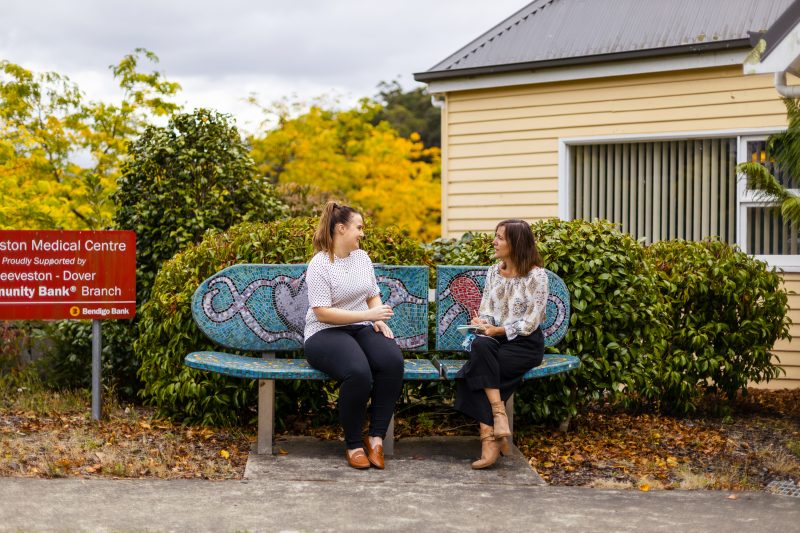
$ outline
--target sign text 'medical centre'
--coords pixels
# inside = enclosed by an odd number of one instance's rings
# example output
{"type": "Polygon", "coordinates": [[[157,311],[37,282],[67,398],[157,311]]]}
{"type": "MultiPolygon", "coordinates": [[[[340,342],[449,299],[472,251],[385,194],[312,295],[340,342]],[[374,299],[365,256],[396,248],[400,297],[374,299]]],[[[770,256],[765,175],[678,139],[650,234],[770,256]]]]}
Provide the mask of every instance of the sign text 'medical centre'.
{"type": "Polygon", "coordinates": [[[53,319],[73,318],[86,319],[132,318],[135,313],[135,233],[128,231],[20,231],[0,231],[0,320],[53,319]]]}

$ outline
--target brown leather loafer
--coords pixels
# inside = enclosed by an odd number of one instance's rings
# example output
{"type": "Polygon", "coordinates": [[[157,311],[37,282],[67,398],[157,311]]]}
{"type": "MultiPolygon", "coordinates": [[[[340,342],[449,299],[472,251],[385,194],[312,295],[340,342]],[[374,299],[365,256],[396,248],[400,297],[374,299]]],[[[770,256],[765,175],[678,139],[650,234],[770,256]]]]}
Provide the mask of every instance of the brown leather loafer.
{"type": "Polygon", "coordinates": [[[368,462],[374,466],[379,469],[384,469],[385,467],[383,448],[383,445],[378,445],[373,448],[370,445],[368,438],[364,440],[367,453],[368,462]]]}
{"type": "Polygon", "coordinates": [[[367,457],[363,450],[359,449],[351,455],[347,449],[345,452],[348,464],[353,468],[358,469],[365,469],[370,468],[370,462],[367,457]]]}

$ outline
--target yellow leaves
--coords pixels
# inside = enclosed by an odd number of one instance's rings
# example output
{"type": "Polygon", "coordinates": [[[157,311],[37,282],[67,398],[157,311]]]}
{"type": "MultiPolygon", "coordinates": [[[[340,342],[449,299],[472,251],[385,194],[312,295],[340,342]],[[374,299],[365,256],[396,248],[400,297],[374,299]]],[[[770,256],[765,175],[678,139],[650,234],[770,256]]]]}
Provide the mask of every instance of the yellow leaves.
{"type": "Polygon", "coordinates": [[[58,229],[99,229],[111,225],[114,208],[109,196],[114,192],[128,142],[144,128],[149,117],[175,111],[179,107],[161,98],[173,95],[180,87],[164,80],[160,73],[140,73],[135,70],[140,56],[156,62],[156,55],[138,48],[135,53],[128,56],[113,70],[123,92],[120,105],[83,101],[79,87],[58,73],[34,73],[6,61],[0,61],[0,186],[0,228],[58,229]]]}
{"type": "Polygon", "coordinates": [[[222,449],[219,453],[221,457],[225,459],[229,459],[230,457],[230,453],[226,450],[222,449]]]}
{"type": "Polygon", "coordinates": [[[638,485],[638,489],[643,492],[647,492],[650,491],[650,487],[649,483],[646,482],[642,482],[638,485]]]}
{"type": "Polygon", "coordinates": [[[425,149],[416,133],[406,140],[385,123],[375,126],[369,122],[375,111],[366,102],[358,109],[335,112],[315,106],[293,120],[283,115],[278,127],[250,140],[253,147],[252,155],[263,174],[279,183],[283,190],[316,192],[316,194],[294,194],[287,198],[295,211],[310,213],[329,197],[338,198],[362,210],[372,224],[397,225],[418,239],[427,240],[440,236],[440,154],[437,148],[425,149]]]}

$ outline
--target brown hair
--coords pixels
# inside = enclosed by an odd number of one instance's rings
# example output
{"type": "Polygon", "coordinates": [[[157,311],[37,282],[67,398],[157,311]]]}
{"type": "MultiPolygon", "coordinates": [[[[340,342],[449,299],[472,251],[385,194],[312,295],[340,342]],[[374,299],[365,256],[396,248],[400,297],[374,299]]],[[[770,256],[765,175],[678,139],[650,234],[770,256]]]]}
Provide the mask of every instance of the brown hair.
{"type": "Polygon", "coordinates": [[[530,226],[527,222],[517,219],[511,219],[502,221],[497,224],[495,232],[501,227],[505,227],[505,238],[510,247],[510,260],[516,269],[519,276],[525,276],[532,270],[534,266],[541,267],[543,263],[538,252],[534,236],[530,226]]]}
{"type": "Polygon", "coordinates": [[[323,208],[319,223],[312,240],[315,253],[323,251],[328,253],[331,261],[334,261],[334,245],[333,238],[336,225],[341,224],[347,225],[354,214],[360,214],[356,210],[348,206],[341,205],[333,201],[328,201],[323,208]]]}

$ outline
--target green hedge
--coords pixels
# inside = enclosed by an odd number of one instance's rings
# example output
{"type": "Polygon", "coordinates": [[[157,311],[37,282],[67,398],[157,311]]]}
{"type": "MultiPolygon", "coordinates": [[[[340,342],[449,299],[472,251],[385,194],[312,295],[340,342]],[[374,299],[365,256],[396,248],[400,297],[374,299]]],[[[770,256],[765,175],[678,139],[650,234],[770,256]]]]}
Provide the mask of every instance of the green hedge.
{"type": "MultiPolygon", "coordinates": [[[[551,420],[560,421],[574,415],[582,404],[605,397],[615,397],[635,385],[640,361],[660,353],[664,348],[666,307],[657,287],[658,278],[655,271],[645,257],[643,247],[628,235],[618,231],[613,224],[603,221],[590,222],[579,220],[566,222],[553,219],[532,224],[545,267],[562,277],[571,293],[572,314],[568,333],[561,343],[550,351],[579,356],[583,365],[579,370],[536,381],[520,388],[515,401],[516,413],[537,421],[551,420]]],[[[497,261],[492,258],[491,234],[466,234],[459,241],[441,240],[433,243],[433,257],[453,265],[481,264],[488,265],[497,261]]]]}
{"type": "MultiPolygon", "coordinates": [[[[518,390],[516,412],[527,421],[561,421],[574,415],[581,407],[598,400],[646,403],[664,411],[691,412],[703,391],[703,384],[730,396],[750,382],[775,378],[779,371],[770,358],[769,350],[776,339],[787,337],[786,296],[779,275],[740,251],[718,242],[668,242],[646,247],[607,222],[547,220],[532,225],[546,266],[564,279],[572,296],[571,326],[564,340],[550,351],[575,355],[583,361],[580,370],[526,384],[518,390]]],[[[202,242],[166,263],[156,279],[151,300],[140,310],[140,335],[136,348],[145,398],[157,407],[159,414],[191,422],[226,424],[253,419],[256,394],[255,383],[185,368],[182,358],[191,351],[215,348],[195,326],[190,311],[190,298],[200,282],[227,266],[238,263],[302,263],[311,256],[312,219],[293,219],[266,224],[244,223],[224,233],[209,233],[202,242]]],[[[493,264],[490,234],[466,234],[460,240],[440,239],[424,247],[393,229],[373,228],[363,243],[374,261],[395,264],[493,264]]],[[[277,383],[279,423],[299,417],[334,420],[335,384],[328,383],[290,381],[277,383]]],[[[404,401],[411,405],[439,404],[452,398],[453,384],[439,383],[407,386],[404,401]]]]}
{"type": "Polygon", "coordinates": [[[787,316],[787,295],[782,286],[781,276],[762,262],[720,241],[664,241],[647,247],[646,254],[655,267],[660,279],[659,287],[667,302],[669,310],[666,349],[663,356],[649,360],[645,366],[643,378],[636,392],[661,411],[690,412],[694,409],[703,390],[718,392],[731,400],[738,391],[745,391],[749,382],[769,381],[779,375],[780,369],[774,365],[770,351],[776,340],[788,338],[790,320],[787,316]]]}
{"type": "MultiPolygon", "coordinates": [[[[224,232],[207,234],[201,243],[190,247],[164,264],[155,280],[150,300],[140,309],[139,338],[135,345],[136,358],[141,361],[139,376],[143,383],[142,396],[157,409],[159,415],[180,419],[185,422],[221,425],[251,420],[255,413],[256,390],[255,381],[229,378],[217,374],[190,369],[183,364],[184,356],[192,351],[219,349],[200,332],[191,316],[191,297],[200,283],[221,269],[237,263],[305,263],[312,255],[311,237],[317,220],[309,218],[296,218],[268,223],[247,223],[235,226],[224,232]]],[[[282,423],[298,413],[317,413],[321,416],[332,416],[333,411],[328,408],[333,390],[329,382],[278,381],[276,389],[276,400],[282,423]]],[[[374,261],[389,264],[426,264],[428,260],[419,243],[393,228],[368,228],[361,244],[374,261]]]]}

